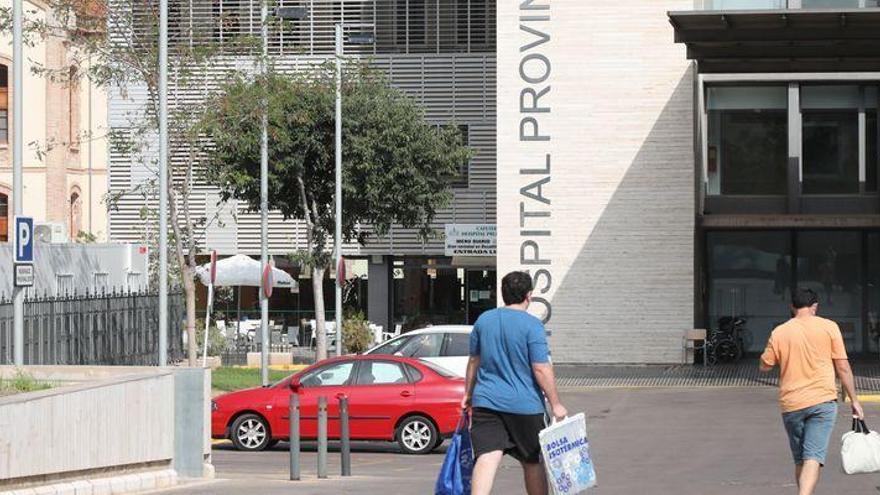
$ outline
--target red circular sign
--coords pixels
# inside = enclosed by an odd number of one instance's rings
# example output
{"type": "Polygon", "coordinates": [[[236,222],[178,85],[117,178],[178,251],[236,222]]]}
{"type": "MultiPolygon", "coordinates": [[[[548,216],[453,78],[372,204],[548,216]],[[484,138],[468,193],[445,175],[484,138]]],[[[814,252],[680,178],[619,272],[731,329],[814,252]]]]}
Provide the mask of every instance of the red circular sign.
{"type": "Polygon", "coordinates": [[[267,299],[271,297],[273,289],[274,283],[274,276],[272,264],[271,262],[265,266],[263,271],[262,280],[263,291],[264,295],[267,299]]]}
{"type": "Polygon", "coordinates": [[[340,287],[344,286],[347,277],[345,261],[344,257],[340,257],[339,262],[337,266],[337,283],[340,287]]]}
{"type": "Polygon", "coordinates": [[[217,251],[211,251],[210,272],[210,281],[212,285],[215,283],[216,279],[217,251]]]}

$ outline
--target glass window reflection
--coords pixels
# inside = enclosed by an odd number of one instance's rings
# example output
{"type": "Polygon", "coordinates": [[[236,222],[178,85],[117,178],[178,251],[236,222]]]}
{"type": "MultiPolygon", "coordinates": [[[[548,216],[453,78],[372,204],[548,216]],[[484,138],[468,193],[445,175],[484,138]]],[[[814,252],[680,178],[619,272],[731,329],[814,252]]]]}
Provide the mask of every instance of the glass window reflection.
{"type": "Polygon", "coordinates": [[[728,87],[709,87],[708,92],[708,194],[713,195],[784,195],[786,191],[786,166],[788,153],[787,92],[785,86],[732,86],[728,87]]]}
{"type": "Polygon", "coordinates": [[[792,283],[792,262],[790,254],[790,233],[786,231],[768,232],[709,232],[707,238],[709,287],[709,324],[711,328],[717,328],[719,320],[724,317],[741,317],[745,319],[744,348],[746,352],[759,352],[763,350],[770,333],[775,326],[789,318],[788,304],[792,283]]]}
{"type": "Polygon", "coordinates": [[[803,132],[803,194],[855,194],[859,192],[859,120],[860,92],[858,86],[805,86],[801,88],[803,132]]]}
{"type": "Polygon", "coordinates": [[[861,271],[861,232],[823,231],[797,232],[797,263],[798,285],[811,288],[819,295],[820,315],[833,320],[840,326],[848,351],[859,352],[862,348],[861,336],[862,322],[861,314],[862,302],[861,271]]]}

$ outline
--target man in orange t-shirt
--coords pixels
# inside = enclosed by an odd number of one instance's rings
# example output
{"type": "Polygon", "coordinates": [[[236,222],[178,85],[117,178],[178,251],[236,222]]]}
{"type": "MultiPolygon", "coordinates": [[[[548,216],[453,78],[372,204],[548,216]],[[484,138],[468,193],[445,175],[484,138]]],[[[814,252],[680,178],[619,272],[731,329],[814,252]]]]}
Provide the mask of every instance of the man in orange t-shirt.
{"type": "Polygon", "coordinates": [[[864,419],[864,413],[855,393],[854,381],[840,329],[835,322],[817,316],[818,296],[812,289],[800,288],[793,291],[791,308],[794,318],[774,329],[761,359],[760,369],[766,373],[779,364],[780,370],[779,399],[784,423],[796,467],[796,478],[799,488],[799,495],[812,495],[819,478],[820,469],[824,464],[829,441],[836,419],[837,411],[835,375],[840,378],[841,384],[852,402],[852,416],[864,419]]]}

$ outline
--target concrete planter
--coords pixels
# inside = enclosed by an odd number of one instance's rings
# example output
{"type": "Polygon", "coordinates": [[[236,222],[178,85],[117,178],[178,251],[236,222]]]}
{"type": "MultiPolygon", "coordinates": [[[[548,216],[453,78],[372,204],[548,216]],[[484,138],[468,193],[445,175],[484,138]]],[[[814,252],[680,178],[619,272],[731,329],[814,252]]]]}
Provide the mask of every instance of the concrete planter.
{"type": "MultiPolygon", "coordinates": [[[[167,486],[179,476],[197,478],[210,475],[210,422],[210,370],[193,368],[55,366],[29,366],[21,369],[36,380],[54,383],[53,389],[0,397],[0,492],[39,488],[39,493],[67,493],[71,483],[77,483],[75,493],[124,493],[103,489],[115,482],[116,490],[124,486],[128,493],[167,486]]],[[[0,366],[0,377],[9,378],[20,371],[12,366],[0,366]]]]}

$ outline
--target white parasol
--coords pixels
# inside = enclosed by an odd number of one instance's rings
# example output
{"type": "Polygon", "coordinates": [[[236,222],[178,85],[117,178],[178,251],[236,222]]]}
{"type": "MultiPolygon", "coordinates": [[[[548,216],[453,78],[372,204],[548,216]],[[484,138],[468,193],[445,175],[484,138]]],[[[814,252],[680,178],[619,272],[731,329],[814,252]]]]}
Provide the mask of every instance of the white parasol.
{"type": "MultiPolygon", "coordinates": [[[[252,286],[261,287],[263,283],[263,271],[261,262],[245,255],[239,254],[217,261],[216,252],[212,252],[212,262],[196,267],[196,274],[202,283],[208,287],[208,297],[205,322],[205,332],[203,358],[203,366],[207,365],[207,353],[210,317],[213,306],[213,286],[252,286]],[[212,265],[214,265],[213,274],[212,278],[212,265]]],[[[290,288],[293,292],[298,290],[297,284],[290,274],[273,266],[270,279],[272,287],[290,288]]],[[[237,334],[240,330],[240,293],[239,296],[238,323],[237,334]]]]}
{"type": "MultiPolygon", "coordinates": [[[[220,260],[216,262],[216,277],[213,285],[220,286],[261,286],[262,268],[259,261],[245,255],[238,254],[231,257],[220,260]]],[[[297,284],[290,274],[282,270],[273,267],[274,287],[297,289],[297,284]]],[[[196,268],[196,273],[202,283],[207,286],[211,285],[210,262],[196,268]]]]}

